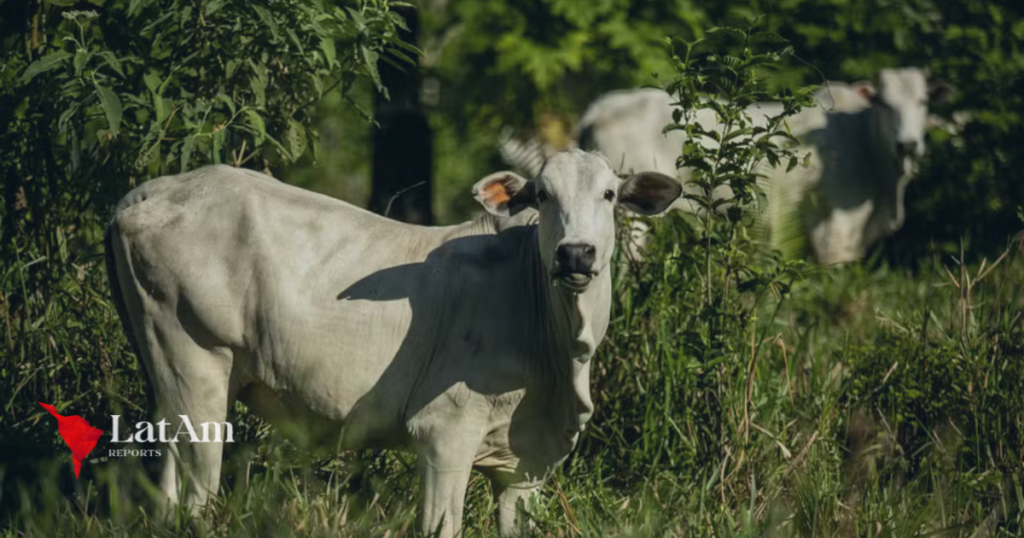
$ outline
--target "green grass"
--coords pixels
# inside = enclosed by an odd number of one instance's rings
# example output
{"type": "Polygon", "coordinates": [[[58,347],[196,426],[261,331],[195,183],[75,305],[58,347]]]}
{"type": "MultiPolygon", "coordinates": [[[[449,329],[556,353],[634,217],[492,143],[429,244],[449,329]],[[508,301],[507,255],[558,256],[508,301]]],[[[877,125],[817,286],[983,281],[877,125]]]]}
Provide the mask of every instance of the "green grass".
{"type": "MultiPolygon", "coordinates": [[[[914,274],[895,269],[858,266],[812,271],[787,294],[745,299],[753,321],[726,325],[727,352],[708,362],[692,349],[701,289],[678,246],[689,224],[674,216],[654,222],[659,235],[648,261],[617,278],[612,324],[596,358],[592,383],[596,413],[576,450],[531,510],[536,536],[795,536],[808,537],[1017,536],[1022,534],[1024,423],[1024,336],[1019,325],[1024,263],[1013,251],[996,266],[960,268],[955,260],[939,260],[914,274]]],[[[140,418],[146,406],[143,383],[105,295],[98,264],[58,277],[60,293],[19,295],[28,292],[44,262],[24,270],[10,264],[3,287],[6,328],[0,394],[6,395],[0,426],[3,536],[402,536],[412,532],[418,485],[411,456],[370,452],[338,455],[306,451],[281,438],[239,406],[233,416],[241,439],[227,456],[222,494],[195,520],[180,512],[170,523],[154,520],[147,499],[152,461],[98,458],[85,463],[81,480],[73,480],[69,454],[35,400],[49,401],[103,424],[112,412],[140,418]]],[[[484,480],[474,476],[467,499],[467,536],[494,536],[493,505],[484,480]]],[[[93,454],[105,454],[103,441],[93,454]]]]}

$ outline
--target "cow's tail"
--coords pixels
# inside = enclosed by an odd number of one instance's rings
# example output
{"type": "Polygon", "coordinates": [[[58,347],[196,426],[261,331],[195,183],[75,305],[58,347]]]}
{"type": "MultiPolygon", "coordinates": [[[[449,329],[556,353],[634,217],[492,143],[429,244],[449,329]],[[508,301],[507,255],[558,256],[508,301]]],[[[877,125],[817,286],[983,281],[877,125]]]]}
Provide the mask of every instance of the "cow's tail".
{"type": "MultiPolygon", "coordinates": [[[[114,220],[110,223],[105,231],[104,238],[105,262],[109,286],[113,302],[129,344],[139,360],[140,366],[144,363],[138,341],[134,332],[122,291],[117,268],[115,249],[115,235],[117,231],[117,221],[115,216],[114,220]]],[[[146,376],[147,384],[149,381],[148,375],[146,376]]]]}

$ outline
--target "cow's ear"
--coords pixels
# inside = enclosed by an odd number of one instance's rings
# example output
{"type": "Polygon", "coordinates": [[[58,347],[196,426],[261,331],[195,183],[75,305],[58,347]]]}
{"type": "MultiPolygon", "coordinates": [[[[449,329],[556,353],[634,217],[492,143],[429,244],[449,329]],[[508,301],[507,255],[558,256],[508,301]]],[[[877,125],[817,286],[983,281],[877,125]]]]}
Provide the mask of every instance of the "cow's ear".
{"type": "Polygon", "coordinates": [[[506,171],[492,174],[477,182],[472,189],[474,196],[490,214],[502,217],[510,217],[522,210],[535,204],[534,187],[533,183],[512,172],[506,171]]]}
{"type": "Polygon", "coordinates": [[[682,193],[682,187],[678,180],[666,175],[656,172],[641,172],[631,177],[620,186],[619,193],[619,203],[632,212],[646,216],[657,215],[667,210],[674,201],[679,198],[682,193]]]}
{"type": "Polygon", "coordinates": [[[930,85],[928,91],[929,103],[940,104],[947,102],[956,92],[955,86],[946,82],[935,82],[930,85]]]}
{"type": "Polygon", "coordinates": [[[853,83],[851,87],[853,91],[865,99],[869,101],[873,100],[877,94],[877,91],[875,87],[871,82],[865,81],[859,81],[853,83]]]}

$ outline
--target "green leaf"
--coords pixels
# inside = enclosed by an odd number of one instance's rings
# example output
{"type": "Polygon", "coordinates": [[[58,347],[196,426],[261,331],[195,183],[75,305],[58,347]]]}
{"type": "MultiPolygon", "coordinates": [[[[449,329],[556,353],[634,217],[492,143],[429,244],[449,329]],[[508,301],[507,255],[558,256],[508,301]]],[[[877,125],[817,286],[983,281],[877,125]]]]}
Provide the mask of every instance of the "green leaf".
{"type": "Polygon", "coordinates": [[[375,51],[362,45],[361,49],[366,65],[366,67],[377,89],[381,90],[382,86],[378,69],[377,64],[380,55],[375,51]]]}
{"type": "Polygon", "coordinates": [[[270,13],[265,7],[257,5],[253,5],[253,9],[255,10],[259,17],[270,30],[275,42],[280,41],[280,37],[278,31],[278,26],[272,17],[270,13]]]}
{"type": "Polygon", "coordinates": [[[161,83],[161,79],[159,75],[154,71],[149,71],[144,75],[143,79],[146,86],[154,95],[158,95],[161,83]]]}
{"type": "Polygon", "coordinates": [[[793,170],[799,163],[799,162],[798,158],[794,155],[790,157],[787,167],[786,171],[787,173],[793,170]]]}
{"type": "Polygon", "coordinates": [[[26,83],[36,76],[57,67],[61,63],[71,57],[71,54],[65,51],[60,51],[43,56],[34,62],[27,67],[20,78],[20,82],[26,83]]]}
{"type": "Polygon", "coordinates": [[[207,17],[215,13],[221,9],[225,4],[224,0],[213,0],[206,2],[204,8],[204,12],[207,17]]]}
{"type": "Polygon", "coordinates": [[[158,138],[155,142],[142,152],[139,155],[134,164],[137,170],[143,170],[153,162],[156,160],[160,153],[160,147],[161,139],[158,138]]]}
{"type": "Polygon", "coordinates": [[[161,123],[167,118],[169,111],[164,99],[160,96],[153,94],[153,104],[156,115],[156,120],[161,123]]]}
{"type": "Polygon", "coordinates": [[[265,81],[259,77],[253,75],[250,79],[250,85],[253,92],[257,107],[264,108],[266,104],[265,81]]]}
{"type": "Polygon", "coordinates": [[[748,135],[752,133],[752,129],[748,127],[749,128],[738,129],[731,131],[725,138],[724,136],[723,142],[726,142],[740,136],[748,135]]]}
{"type": "Polygon", "coordinates": [[[108,66],[116,72],[123,78],[125,77],[123,70],[122,65],[120,61],[112,52],[108,51],[104,51],[99,53],[99,54],[106,62],[108,66]]]}
{"type": "Polygon", "coordinates": [[[188,167],[195,145],[196,139],[195,135],[188,135],[184,140],[182,148],[180,170],[182,173],[188,171],[188,167]]]}
{"type": "Polygon", "coordinates": [[[287,145],[287,149],[293,161],[297,160],[302,156],[305,151],[306,145],[306,135],[304,126],[296,120],[289,120],[289,126],[286,135],[285,141],[287,145]]]}
{"type": "Polygon", "coordinates": [[[111,133],[115,138],[118,134],[122,116],[122,106],[120,100],[114,91],[97,83],[94,83],[99,96],[101,105],[107,118],[111,133]]]}
{"type": "Polygon", "coordinates": [[[708,39],[715,39],[727,42],[743,42],[746,38],[746,33],[736,28],[730,27],[716,27],[709,30],[706,35],[708,39]]]}
{"type": "Polygon", "coordinates": [[[356,25],[357,30],[361,33],[366,29],[366,23],[365,19],[359,11],[346,6],[345,9],[348,13],[352,20],[356,25]]]}
{"type": "Polygon", "coordinates": [[[765,31],[755,33],[750,36],[750,42],[752,43],[768,45],[777,45],[787,43],[788,41],[780,35],[773,32],[765,31]]]}
{"type": "Polygon", "coordinates": [[[128,11],[128,15],[131,16],[136,14],[138,10],[148,5],[154,1],[152,0],[131,0],[128,11]]]}
{"type": "Polygon", "coordinates": [[[76,53],[73,62],[76,77],[81,75],[91,55],[90,52],[80,49],[76,53]]]}
{"type": "Polygon", "coordinates": [[[76,102],[71,104],[71,106],[62,113],[59,119],[58,124],[58,131],[64,132],[67,124],[71,117],[78,111],[79,107],[79,103],[76,102]]]}
{"type": "Polygon", "coordinates": [[[221,153],[225,136],[226,128],[222,128],[214,132],[212,137],[213,149],[213,163],[218,164],[222,163],[221,157],[221,153]]]}
{"type": "Polygon", "coordinates": [[[266,67],[251,60],[249,62],[254,74],[250,79],[250,85],[259,108],[264,108],[266,104],[266,89],[268,81],[268,75],[266,67]]]}
{"type": "Polygon", "coordinates": [[[305,55],[305,50],[300,40],[295,32],[293,28],[287,28],[286,32],[289,37],[299,50],[300,55],[305,55]]]}
{"type": "Polygon", "coordinates": [[[256,131],[257,135],[254,142],[256,146],[261,146],[266,136],[265,122],[257,111],[251,108],[246,110],[246,115],[250,126],[256,131]]]}
{"type": "Polygon", "coordinates": [[[336,49],[334,40],[329,38],[322,38],[320,42],[320,47],[324,54],[327,61],[327,65],[330,67],[336,64],[336,49]]]}
{"type": "Polygon", "coordinates": [[[323,81],[322,81],[321,77],[313,73],[307,73],[307,75],[317,93],[318,98],[322,98],[324,91],[323,81]]]}
{"type": "Polygon", "coordinates": [[[226,104],[230,111],[233,116],[236,112],[235,104],[231,98],[227,95],[223,93],[218,93],[215,98],[216,99],[226,104]]]}

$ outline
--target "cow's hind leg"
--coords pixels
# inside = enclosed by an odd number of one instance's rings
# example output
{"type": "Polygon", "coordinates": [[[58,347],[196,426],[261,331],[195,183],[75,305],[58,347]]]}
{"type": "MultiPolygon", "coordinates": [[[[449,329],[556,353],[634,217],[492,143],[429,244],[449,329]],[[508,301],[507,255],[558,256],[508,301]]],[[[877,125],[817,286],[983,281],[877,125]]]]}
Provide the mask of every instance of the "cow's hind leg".
{"type": "Polygon", "coordinates": [[[129,246],[121,235],[119,217],[115,218],[104,239],[107,253],[107,268],[113,298],[129,339],[149,379],[152,399],[156,405],[153,419],[157,435],[167,439],[175,437],[184,422],[181,416],[186,416],[198,436],[211,436],[195,444],[188,432],[175,443],[161,443],[162,467],[159,480],[162,496],[156,508],[161,512],[177,502],[184,482],[185,503],[191,506],[201,506],[218,490],[223,446],[228,411],[238,390],[237,369],[233,370],[233,353],[230,347],[221,345],[198,321],[187,299],[177,290],[173,290],[134,271],[129,246]],[[204,432],[202,423],[211,423],[204,432]]]}
{"type": "Polygon", "coordinates": [[[228,348],[205,348],[195,341],[174,317],[147,319],[145,344],[146,368],[151,380],[157,408],[153,419],[159,433],[162,422],[166,437],[177,441],[163,444],[160,489],[171,503],[177,503],[179,492],[185,492],[185,505],[195,508],[205,505],[209,498],[217,493],[219,486],[223,444],[228,434],[227,415],[237,391],[237,382],[232,379],[232,355],[228,348]]]}

